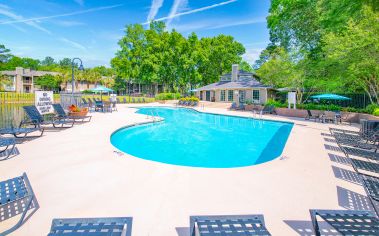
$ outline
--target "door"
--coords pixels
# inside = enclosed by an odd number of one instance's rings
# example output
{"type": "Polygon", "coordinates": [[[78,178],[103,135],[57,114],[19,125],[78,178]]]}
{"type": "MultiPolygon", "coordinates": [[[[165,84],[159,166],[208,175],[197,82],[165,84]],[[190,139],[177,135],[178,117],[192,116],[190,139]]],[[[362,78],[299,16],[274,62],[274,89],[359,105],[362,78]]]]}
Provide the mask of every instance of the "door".
{"type": "Polygon", "coordinates": [[[245,90],[239,90],[239,103],[244,103],[245,102],[246,92],[245,90]]]}
{"type": "Polygon", "coordinates": [[[210,101],[211,94],[210,91],[206,91],[206,101],[210,101]]]}

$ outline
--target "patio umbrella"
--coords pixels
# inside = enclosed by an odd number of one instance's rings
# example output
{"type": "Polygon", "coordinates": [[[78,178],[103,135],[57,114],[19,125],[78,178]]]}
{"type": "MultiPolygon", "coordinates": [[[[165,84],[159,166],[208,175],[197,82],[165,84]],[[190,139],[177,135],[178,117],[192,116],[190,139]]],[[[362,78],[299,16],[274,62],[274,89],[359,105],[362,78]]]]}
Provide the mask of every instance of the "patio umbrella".
{"type": "Polygon", "coordinates": [[[95,88],[90,90],[92,92],[96,93],[100,93],[101,97],[101,101],[102,99],[102,94],[105,93],[109,93],[115,91],[111,89],[103,86],[99,86],[95,88]]]}
{"type": "Polygon", "coordinates": [[[351,98],[345,97],[340,95],[332,94],[322,94],[318,95],[314,95],[310,97],[314,99],[325,100],[351,100],[351,98]]]}
{"type": "MultiPolygon", "coordinates": [[[[322,94],[318,95],[315,95],[311,96],[311,98],[321,100],[338,100],[342,101],[351,100],[351,98],[345,97],[340,95],[334,94],[322,94]]],[[[328,111],[330,108],[331,107],[328,107],[328,111]]]]}

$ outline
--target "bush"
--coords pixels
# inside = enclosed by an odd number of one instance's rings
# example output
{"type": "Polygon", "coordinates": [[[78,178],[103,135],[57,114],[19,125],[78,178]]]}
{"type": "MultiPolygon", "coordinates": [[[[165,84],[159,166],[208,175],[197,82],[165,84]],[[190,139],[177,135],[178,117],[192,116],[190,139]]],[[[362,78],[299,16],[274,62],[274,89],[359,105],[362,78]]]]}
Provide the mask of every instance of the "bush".
{"type": "Polygon", "coordinates": [[[276,101],[272,99],[268,99],[265,105],[272,106],[279,108],[283,108],[287,107],[287,105],[278,101],[276,101]]]}
{"type": "Polygon", "coordinates": [[[299,109],[310,110],[325,110],[336,111],[340,111],[343,109],[340,106],[332,104],[329,105],[325,104],[319,104],[310,103],[306,104],[297,104],[297,108],[299,109]]]}
{"type": "Polygon", "coordinates": [[[366,109],[365,109],[368,114],[373,114],[376,109],[379,109],[379,105],[377,104],[371,104],[367,106],[366,109]]]}
{"type": "Polygon", "coordinates": [[[372,114],[375,116],[379,116],[379,108],[376,108],[372,114]]]}
{"type": "Polygon", "coordinates": [[[180,93],[162,93],[158,94],[155,96],[156,100],[170,100],[179,99],[181,97],[180,93]]]}
{"type": "Polygon", "coordinates": [[[184,101],[199,102],[200,101],[199,98],[193,96],[191,97],[180,98],[180,101],[184,101]]]}

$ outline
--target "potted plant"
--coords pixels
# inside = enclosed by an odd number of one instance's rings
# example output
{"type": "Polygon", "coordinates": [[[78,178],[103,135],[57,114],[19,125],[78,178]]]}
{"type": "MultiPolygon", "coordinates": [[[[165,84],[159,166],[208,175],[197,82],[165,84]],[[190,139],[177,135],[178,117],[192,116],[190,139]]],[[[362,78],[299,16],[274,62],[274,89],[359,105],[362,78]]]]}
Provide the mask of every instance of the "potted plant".
{"type": "Polygon", "coordinates": [[[72,105],[68,107],[69,112],[69,116],[86,116],[88,112],[88,108],[80,108],[75,105],[72,105]]]}
{"type": "Polygon", "coordinates": [[[250,111],[252,111],[254,107],[253,102],[250,100],[246,100],[245,103],[245,110],[250,111]]]}

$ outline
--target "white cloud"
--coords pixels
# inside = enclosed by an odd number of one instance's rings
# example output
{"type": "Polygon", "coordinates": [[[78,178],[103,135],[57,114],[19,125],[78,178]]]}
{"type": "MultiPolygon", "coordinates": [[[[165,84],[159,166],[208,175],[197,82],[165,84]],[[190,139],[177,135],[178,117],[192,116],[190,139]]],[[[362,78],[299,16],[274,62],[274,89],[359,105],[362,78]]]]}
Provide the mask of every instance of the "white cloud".
{"type": "Polygon", "coordinates": [[[160,8],[162,7],[164,0],[152,0],[152,1],[149,13],[147,18],[147,22],[151,22],[156,16],[160,8]]]}
{"type": "Polygon", "coordinates": [[[243,55],[243,59],[246,61],[251,64],[254,64],[257,59],[258,59],[260,54],[265,48],[249,48],[245,51],[247,52],[243,55]]]}
{"type": "MultiPolygon", "coordinates": [[[[212,4],[214,5],[207,6],[200,8],[195,9],[183,12],[181,12],[171,16],[162,17],[162,18],[155,19],[155,21],[162,21],[175,18],[178,17],[186,15],[188,15],[204,11],[218,7],[233,3],[239,1],[237,0],[228,0],[230,1],[223,2],[216,4],[212,4]]],[[[145,25],[151,24],[149,23],[151,22],[146,22],[142,24],[145,25]]]]}
{"type": "Polygon", "coordinates": [[[49,19],[64,17],[68,16],[79,15],[92,12],[101,11],[119,7],[123,6],[123,4],[116,4],[118,5],[113,5],[101,7],[91,8],[86,10],[78,11],[67,13],[54,15],[37,17],[25,19],[25,18],[10,20],[11,21],[6,21],[0,22],[0,25],[8,24],[21,23],[26,23],[30,22],[41,21],[49,19]]]}
{"type": "Polygon", "coordinates": [[[53,21],[53,23],[59,25],[59,26],[68,27],[76,26],[85,25],[85,23],[77,21],[72,21],[60,20],[57,20],[53,21]]]}
{"type": "Polygon", "coordinates": [[[227,23],[221,24],[214,26],[213,26],[208,29],[217,29],[231,27],[235,26],[248,25],[260,23],[265,23],[266,21],[266,19],[264,18],[258,18],[256,19],[252,19],[248,20],[238,21],[227,23]]]}
{"type": "Polygon", "coordinates": [[[59,40],[72,46],[78,49],[85,50],[86,50],[86,47],[78,43],[63,37],[59,38],[59,40]]]}
{"type": "Polygon", "coordinates": [[[186,7],[187,7],[188,3],[188,0],[174,0],[174,2],[171,8],[168,18],[167,22],[167,26],[169,26],[171,23],[173,19],[178,13],[180,11],[186,7]]]}
{"type": "MultiPolygon", "coordinates": [[[[0,15],[2,15],[12,19],[14,21],[19,21],[24,23],[30,26],[40,30],[46,33],[51,34],[51,32],[45,28],[41,26],[35,21],[34,20],[30,21],[24,21],[25,19],[23,16],[19,15],[16,14],[9,9],[10,8],[1,7],[0,10],[0,15]]],[[[1,25],[1,21],[0,23],[1,25]]]]}
{"type": "Polygon", "coordinates": [[[75,2],[82,6],[84,6],[84,0],[74,0],[75,2]]]}

